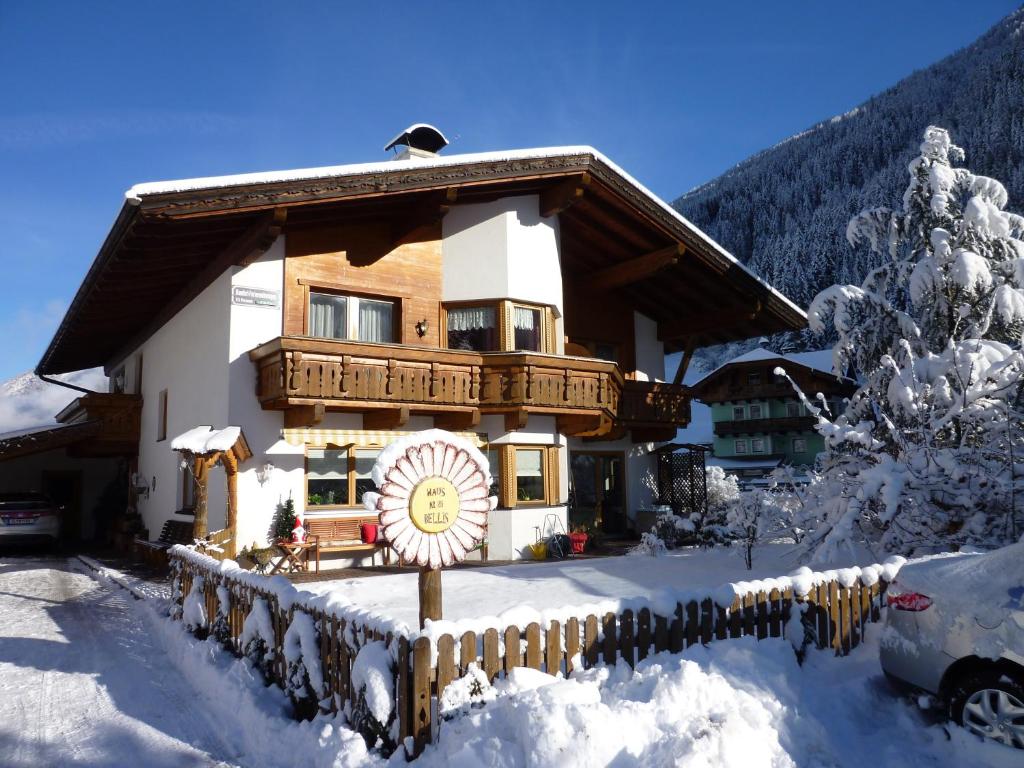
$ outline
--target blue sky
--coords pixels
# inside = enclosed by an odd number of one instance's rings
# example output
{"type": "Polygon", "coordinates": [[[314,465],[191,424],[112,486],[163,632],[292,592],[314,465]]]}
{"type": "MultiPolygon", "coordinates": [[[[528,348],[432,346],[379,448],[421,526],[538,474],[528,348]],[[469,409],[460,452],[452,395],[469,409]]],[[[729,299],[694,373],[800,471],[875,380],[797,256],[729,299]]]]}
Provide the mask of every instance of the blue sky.
{"type": "Polygon", "coordinates": [[[524,3],[348,3],[180,2],[170,3],[0,2],[0,263],[3,269],[0,315],[0,379],[33,368],[121,205],[123,191],[135,182],[384,159],[384,143],[412,121],[434,122],[453,140],[448,153],[566,144],[593,144],[669,201],[754,153],[858,103],[971,41],[1016,7],[1017,2],[924,0],[843,4],[822,2],[524,3]]]}

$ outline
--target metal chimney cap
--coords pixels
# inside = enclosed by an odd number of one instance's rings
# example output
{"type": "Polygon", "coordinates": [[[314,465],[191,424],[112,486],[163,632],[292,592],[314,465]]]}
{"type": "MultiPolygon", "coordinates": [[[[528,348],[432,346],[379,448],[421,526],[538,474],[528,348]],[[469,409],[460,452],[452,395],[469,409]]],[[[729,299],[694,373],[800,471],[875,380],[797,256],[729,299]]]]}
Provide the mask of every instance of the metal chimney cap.
{"type": "Polygon", "coordinates": [[[406,145],[411,148],[435,154],[448,145],[448,141],[438,128],[425,123],[418,123],[409,126],[384,147],[385,151],[392,149],[397,145],[406,145]]]}

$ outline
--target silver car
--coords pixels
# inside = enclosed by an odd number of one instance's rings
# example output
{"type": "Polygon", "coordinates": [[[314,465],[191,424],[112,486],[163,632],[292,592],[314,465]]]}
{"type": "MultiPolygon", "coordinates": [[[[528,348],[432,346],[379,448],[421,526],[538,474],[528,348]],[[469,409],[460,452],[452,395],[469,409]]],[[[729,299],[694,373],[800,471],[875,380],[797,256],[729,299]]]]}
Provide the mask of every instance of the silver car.
{"type": "Polygon", "coordinates": [[[5,544],[34,540],[54,543],[59,539],[61,509],[41,493],[23,492],[21,493],[0,493],[0,543],[5,544]]]}
{"type": "Polygon", "coordinates": [[[948,707],[949,717],[975,734],[1024,750],[1024,542],[986,553],[959,553],[932,557],[905,564],[887,591],[888,611],[881,641],[880,660],[884,672],[891,679],[931,694],[948,707]]]}

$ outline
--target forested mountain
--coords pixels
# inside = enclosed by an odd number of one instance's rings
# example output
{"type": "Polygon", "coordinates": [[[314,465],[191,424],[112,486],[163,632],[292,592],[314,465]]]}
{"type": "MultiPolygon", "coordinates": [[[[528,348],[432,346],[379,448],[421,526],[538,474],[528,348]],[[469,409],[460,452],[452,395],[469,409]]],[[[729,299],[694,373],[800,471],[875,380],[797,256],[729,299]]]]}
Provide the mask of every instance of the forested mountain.
{"type": "MultiPolygon", "coordinates": [[[[818,291],[836,282],[858,284],[880,258],[863,247],[854,250],[846,242],[845,231],[850,217],[866,207],[897,206],[907,183],[907,164],[916,155],[925,127],[936,124],[949,130],[954,141],[966,150],[966,165],[977,173],[1000,179],[1010,192],[1008,210],[1024,212],[1024,10],[1018,10],[995,26],[973,44],[912,75],[845,114],[831,118],[744,161],[720,177],[683,195],[672,204],[676,209],[801,306],[806,307],[818,291]]],[[[772,347],[800,350],[822,345],[806,332],[797,336],[773,338],[772,347]]],[[[706,352],[703,365],[714,365],[743,349],[732,344],[729,348],[706,352]]]]}

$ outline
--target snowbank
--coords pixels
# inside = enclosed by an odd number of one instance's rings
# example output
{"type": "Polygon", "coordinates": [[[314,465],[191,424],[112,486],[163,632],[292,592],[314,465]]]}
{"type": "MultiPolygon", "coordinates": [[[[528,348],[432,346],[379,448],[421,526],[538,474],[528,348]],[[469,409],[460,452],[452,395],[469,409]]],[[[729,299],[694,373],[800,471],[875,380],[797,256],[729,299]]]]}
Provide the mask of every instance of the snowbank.
{"type": "Polygon", "coordinates": [[[624,664],[587,670],[566,680],[519,669],[507,680],[495,684],[495,699],[441,724],[438,743],[427,748],[416,764],[425,768],[487,765],[492,768],[624,766],[662,766],[741,768],[808,766],[1008,766],[1018,763],[1019,753],[996,745],[983,744],[957,727],[950,735],[888,689],[878,665],[877,643],[868,643],[843,660],[827,654],[812,654],[804,667],[798,666],[787,641],[745,639],[690,648],[681,657],[659,654],[639,664],[635,672],[624,664]]]}

